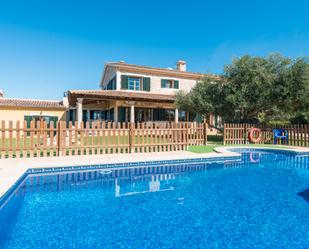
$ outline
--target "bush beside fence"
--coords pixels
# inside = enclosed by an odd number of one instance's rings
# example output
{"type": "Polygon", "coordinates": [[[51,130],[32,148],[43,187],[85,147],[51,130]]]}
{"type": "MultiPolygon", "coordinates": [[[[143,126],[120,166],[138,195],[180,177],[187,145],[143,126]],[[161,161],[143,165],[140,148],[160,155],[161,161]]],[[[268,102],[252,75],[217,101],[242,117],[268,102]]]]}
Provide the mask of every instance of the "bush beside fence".
{"type": "Polygon", "coordinates": [[[61,121],[55,123],[51,122],[48,124],[43,121],[31,121],[28,127],[26,121],[21,124],[18,120],[16,123],[2,121],[0,129],[0,158],[24,157],[35,157],[81,155],[93,155],[117,153],[152,152],[186,150],[187,146],[205,144],[207,139],[206,133],[207,129],[206,124],[187,122],[158,124],[140,123],[131,124],[127,123],[95,122],[90,123],[88,122],[79,124],[70,122],[68,123],[61,121]]]}
{"type": "MultiPolygon", "coordinates": [[[[293,125],[285,127],[270,127],[261,125],[251,124],[246,124],[228,123],[224,125],[224,144],[228,145],[245,144],[249,144],[248,133],[251,127],[256,127],[262,129],[262,139],[258,144],[273,144],[274,142],[273,134],[272,130],[276,128],[283,128],[287,130],[289,134],[288,145],[292,146],[296,146],[309,147],[309,125],[293,125]]],[[[280,140],[277,140],[278,144],[282,144],[280,140]]]]}

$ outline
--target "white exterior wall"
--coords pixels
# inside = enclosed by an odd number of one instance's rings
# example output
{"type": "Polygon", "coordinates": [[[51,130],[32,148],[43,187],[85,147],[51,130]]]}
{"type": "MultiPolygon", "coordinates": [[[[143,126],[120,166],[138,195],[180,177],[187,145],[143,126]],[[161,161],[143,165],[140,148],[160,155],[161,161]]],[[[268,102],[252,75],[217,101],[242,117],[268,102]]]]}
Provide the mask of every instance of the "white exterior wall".
{"type": "Polygon", "coordinates": [[[121,90],[121,75],[135,76],[140,77],[149,77],[150,79],[150,93],[163,94],[173,94],[179,90],[190,91],[192,87],[196,84],[196,80],[179,78],[174,77],[158,76],[143,74],[120,72],[118,70],[117,75],[117,90],[121,90]],[[178,80],[179,82],[179,89],[165,88],[161,88],[161,79],[165,79],[178,80]]]}
{"type": "Polygon", "coordinates": [[[116,90],[121,90],[121,78],[122,72],[121,74],[118,70],[116,73],[116,90]]]}

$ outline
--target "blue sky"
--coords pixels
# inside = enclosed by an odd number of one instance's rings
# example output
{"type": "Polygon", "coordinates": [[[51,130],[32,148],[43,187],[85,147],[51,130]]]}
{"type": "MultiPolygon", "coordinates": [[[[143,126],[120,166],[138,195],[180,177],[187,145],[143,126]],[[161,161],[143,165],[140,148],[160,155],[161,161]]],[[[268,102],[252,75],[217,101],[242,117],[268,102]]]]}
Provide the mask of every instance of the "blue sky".
{"type": "Polygon", "coordinates": [[[56,1],[30,1],[0,0],[0,89],[4,90],[7,97],[50,99],[61,99],[64,91],[71,89],[98,89],[104,62],[124,60],[129,63],[161,67],[172,67],[179,58],[187,61],[189,71],[211,73],[220,73],[225,65],[231,62],[232,58],[246,54],[257,55],[266,55],[273,52],[279,52],[286,56],[296,57],[309,55],[309,1],[264,0],[256,1],[223,1],[194,1],[168,1],[164,0],[148,1],[102,1],[56,1]]]}

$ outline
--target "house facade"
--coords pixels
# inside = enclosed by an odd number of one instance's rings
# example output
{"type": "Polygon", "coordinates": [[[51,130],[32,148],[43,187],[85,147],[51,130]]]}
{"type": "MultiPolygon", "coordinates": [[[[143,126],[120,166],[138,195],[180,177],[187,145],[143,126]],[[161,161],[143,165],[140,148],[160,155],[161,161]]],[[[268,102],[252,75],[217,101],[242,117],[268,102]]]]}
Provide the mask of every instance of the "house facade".
{"type": "Polygon", "coordinates": [[[124,62],[107,63],[104,68],[99,90],[69,90],[67,93],[70,109],[68,113],[68,119],[73,122],[104,120],[118,122],[133,122],[184,121],[198,121],[198,116],[177,109],[175,103],[175,93],[180,90],[189,91],[197,82],[203,78],[203,74],[198,73],[186,72],[186,61],[178,61],[175,69],[158,68],[128,64],[124,62]]]}

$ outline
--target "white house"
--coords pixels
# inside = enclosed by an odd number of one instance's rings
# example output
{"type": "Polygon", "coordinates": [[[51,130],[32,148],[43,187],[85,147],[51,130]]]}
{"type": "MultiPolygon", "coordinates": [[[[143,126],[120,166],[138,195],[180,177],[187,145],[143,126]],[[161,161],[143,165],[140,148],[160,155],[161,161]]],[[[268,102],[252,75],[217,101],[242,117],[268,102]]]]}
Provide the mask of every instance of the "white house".
{"type": "Polygon", "coordinates": [[[186,61],[178,61],[175,69],[158,68],[129,64],[122,61],[121,62],[106,63],[100,85],[101,90],[70,90],[67,92],[70,108],[68,117],[70,121],[107,120],[118,122],[136,122],[159,121],[191,121],[197,118],[196,116],[177,109],[175,105],[175,93],[180,90],[189,91],[197,82],[203,78],[203,74],[190,72],[186,72],[186,61]]]}

